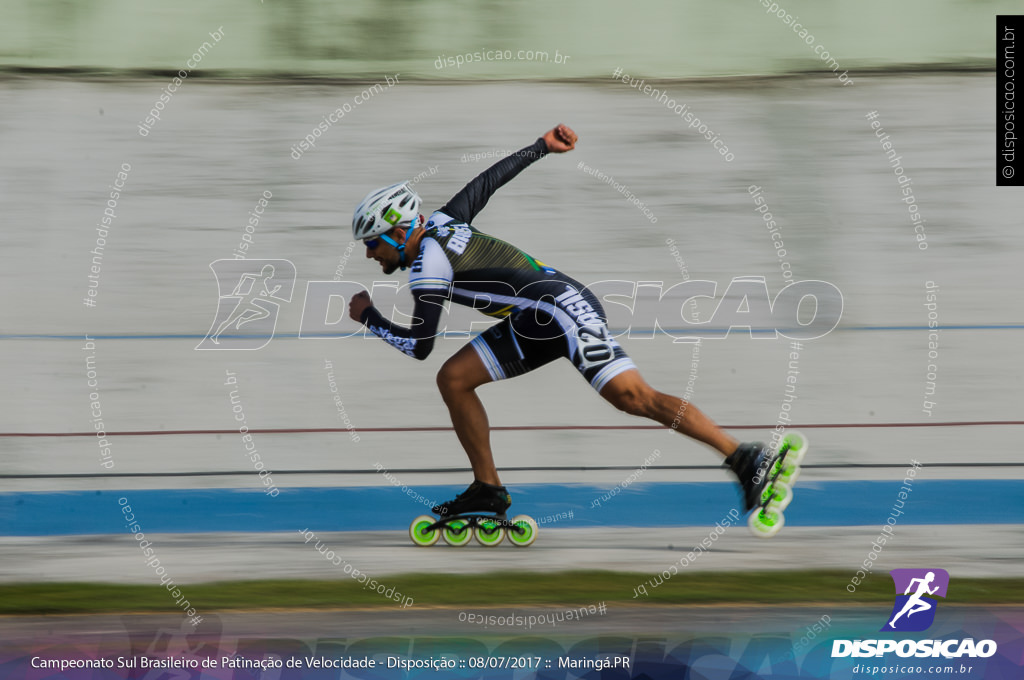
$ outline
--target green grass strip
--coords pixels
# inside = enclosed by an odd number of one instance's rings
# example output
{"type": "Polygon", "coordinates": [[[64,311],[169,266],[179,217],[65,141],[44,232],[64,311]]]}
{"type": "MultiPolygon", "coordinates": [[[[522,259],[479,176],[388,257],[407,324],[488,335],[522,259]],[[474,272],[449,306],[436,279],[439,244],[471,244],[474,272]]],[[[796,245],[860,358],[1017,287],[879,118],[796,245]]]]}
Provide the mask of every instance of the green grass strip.
{"type": "MultiPolygon", "coordinates": [[[[893,586],[887,574],[875,574],[851,593],[846,590],[851,574],[845,571],[681,573],[655,586],[660,578],[648,574],[600,571],[572,571],[549,573],[495,572],[484,574],[402,574],[382,577],[380,581],[404,596],[413,598],[415,607],[450,606],[502,607],[562,604],[579,605],[601,602],[633,605],[656,604],[772,604],[829,603],[848,606],[893,601],[893,586]],[[648,596],[633,597],[640,584],[646,585],[648,596]]],[[[181,592],[199,612],[280,608],[399,608],[397,604],[349,579],[328,581],[292,580],[237,581],[182,585],[181,592]]],[[[163,586],[78,583],[25,583],[0,585],[0,614],[53,614],[158,611],[182,611],[163,586]]],[[[945,604],[1024,604],[1024,578],[953,578],[945,604]]]]}

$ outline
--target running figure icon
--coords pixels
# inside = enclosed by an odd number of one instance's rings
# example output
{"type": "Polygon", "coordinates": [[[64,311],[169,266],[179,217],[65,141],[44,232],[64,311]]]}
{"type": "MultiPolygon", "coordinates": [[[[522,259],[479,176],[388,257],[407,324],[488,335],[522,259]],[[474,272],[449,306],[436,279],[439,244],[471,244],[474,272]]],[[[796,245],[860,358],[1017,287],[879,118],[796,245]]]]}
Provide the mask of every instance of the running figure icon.
{"type": "Polygon", "coordinates": [[[946,598],[950,579],[949,574],[945,569],[934,567],[906,568],[894,569],[890,571],[893,582],[895,599],[889,615],[889,621],[879,630],[883,632],[901,631],[906,632],[919,632],[930,628],[935,619],[939,602],[937,598],[946,598]]]}
{"type": "Polygon", "coordinates": [[[915,584],[918,584],[916,592],[908,599],[903,607],[889,623],[889,627],[895,628],[895,622],[906,613],[907,618],[918,612],[926,611],[933,608],[934,604],[921,598],[924,595],[933,595],[939,588],[938,584],[933,588],[928,587],[935,579],[935,572],[929,571],[925,577],[912,579],[903,594],[908,595],[915,584]]]}
{"type": "Polygon", "coordinates": [[[292,301],[297,275],[294,263],[286,259],[257,259],[225,258],[209,263],[217,284],[217,308],[207,334],[194,349],[201,350],[257,350],[267,345],[274,336],[278,319],[283,308],[292,301]],[[244,326],[244,334],[231,332],[240,330],[244,326]]]}
{"type": "Polygon", "coordinates": [[[272,290],[269,283],[276,273],[273,265],[265,264],[259,273],[243,273],[230,296],[241,298],[238,302],[236,307],[210,338],[214,344],[219,344],[219,338],[222,333],[233,326],[235,330],[239,330],[245,324],[267,318],[277,309],[276,303],[269,303],[270,308],[264,298],[274,298],[281,289],[283,284],[276,284],[272,290]]]}

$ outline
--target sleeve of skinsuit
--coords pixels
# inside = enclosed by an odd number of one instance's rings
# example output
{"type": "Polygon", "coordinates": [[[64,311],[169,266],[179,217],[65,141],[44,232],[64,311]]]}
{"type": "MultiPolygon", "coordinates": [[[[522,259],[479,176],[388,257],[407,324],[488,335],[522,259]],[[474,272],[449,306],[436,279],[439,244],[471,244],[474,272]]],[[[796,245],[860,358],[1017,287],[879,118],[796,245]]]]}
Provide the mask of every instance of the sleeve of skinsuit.
{"type": "Polygon", "coordinates": [[[414,319],[411,327],[406,327],[392,323],[383,317],[377,309],[371,306],[364,311],[361,319],[371,332],[409,356],[422,360],[431,353],[437,333],[441,314],[446,296],[435,291],[413,291],[414,303],[413,315],[414,319]]]}
{"type": "Polygon", "coordinates": [[[451,216],[457,221],[470,223],[485,206],[488,200],[497,190],[531,164],[548,153],[547,145],[541,137],[536,142],[500,160],[475,178],[451,199],[440,211],[451,216]]]}

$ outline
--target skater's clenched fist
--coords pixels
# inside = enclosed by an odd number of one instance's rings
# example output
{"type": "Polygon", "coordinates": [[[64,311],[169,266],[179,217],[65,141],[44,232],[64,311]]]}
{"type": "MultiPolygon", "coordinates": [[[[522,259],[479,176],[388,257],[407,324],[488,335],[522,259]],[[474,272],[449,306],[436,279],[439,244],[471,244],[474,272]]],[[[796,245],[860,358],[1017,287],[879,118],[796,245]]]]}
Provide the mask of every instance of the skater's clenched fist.
{"type": "Polygon", "coordinates": [[[369,294],[365,291],[361,291],[352,297],[349,307],[349,312],[350,318],[357,322],[362,323],[362,315],[365,310],[372,306],[372,300],[369,294]]]}
{"type": "Polygon", "coordinates": [[[556,153],[563,153],[573,149],[578,138],[575,132],[566,125],[560,124],[542,136],[547,146],[549,152],[556,153]]]}

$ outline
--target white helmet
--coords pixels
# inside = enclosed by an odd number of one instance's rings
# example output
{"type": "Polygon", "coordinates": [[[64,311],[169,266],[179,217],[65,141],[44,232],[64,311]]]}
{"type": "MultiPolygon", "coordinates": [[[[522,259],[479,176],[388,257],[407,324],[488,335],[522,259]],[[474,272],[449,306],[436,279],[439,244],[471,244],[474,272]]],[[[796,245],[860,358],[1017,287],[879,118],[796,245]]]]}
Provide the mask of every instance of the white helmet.
{"type": "Polygon", "coordinates": [[[419,214],[421,199],[412,189],[407,181],[395,184],[370,192],[357,207],[353,215],[352,227],[354,240],[362,240],[385,233],[395,227],[409,227],[419,214]]]}

